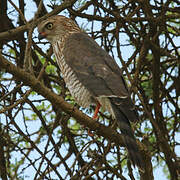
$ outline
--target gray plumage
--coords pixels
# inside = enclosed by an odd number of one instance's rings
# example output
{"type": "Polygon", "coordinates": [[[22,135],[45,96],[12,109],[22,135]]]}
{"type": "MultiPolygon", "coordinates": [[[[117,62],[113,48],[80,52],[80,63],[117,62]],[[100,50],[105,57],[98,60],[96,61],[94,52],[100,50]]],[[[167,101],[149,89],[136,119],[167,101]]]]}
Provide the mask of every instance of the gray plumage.
{"type": "Polygon", "coordinates": [[[131,128],[130,121],[134,122],[138,120],[138,116],[130,97],[129,93],[119,67],[115,62],[111,56],[104,50],[90,37],[85,33],[81,32],[78,26],[71,20],[63,16],[54,16],[44,21],[38,26],[38,30],[40,34],[40,38],[47,38],[51,43],[59,66],[67,87],[72,95],[80,106],[84,107],[88,107],[92,104],[100,103],[104,110],[107,110],[116,119],[120,129],[123,136],[125,145],[128,150],[129,156],[133,164],[138,166],[143,170],[143,164],[133,132],[131,128]]]}

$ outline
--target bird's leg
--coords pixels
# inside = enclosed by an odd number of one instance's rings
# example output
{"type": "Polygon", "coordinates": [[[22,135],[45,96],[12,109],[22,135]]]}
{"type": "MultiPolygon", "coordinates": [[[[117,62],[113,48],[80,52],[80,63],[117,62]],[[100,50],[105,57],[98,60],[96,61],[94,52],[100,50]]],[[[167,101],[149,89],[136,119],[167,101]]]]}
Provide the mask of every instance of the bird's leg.
{"type": "Polygon", "coordinates": [[[95,109],[94,114],[92,118],[95,119],[99,118],[98,117],[98,113],[101,106],[101,105],[98,101],[95,109]]]}
{"type": "MultiPolygon", "coordinates": [[[[101,106],[101,105],[98,101],[96,105],[96,106],[93,117],[91,118],[94,120],[98,118],[98,113],[101,106]]],[[[95,135],[90,131],[90,130],[89,128],[88,131],[88,135],[92,137],[95,135]]]]}

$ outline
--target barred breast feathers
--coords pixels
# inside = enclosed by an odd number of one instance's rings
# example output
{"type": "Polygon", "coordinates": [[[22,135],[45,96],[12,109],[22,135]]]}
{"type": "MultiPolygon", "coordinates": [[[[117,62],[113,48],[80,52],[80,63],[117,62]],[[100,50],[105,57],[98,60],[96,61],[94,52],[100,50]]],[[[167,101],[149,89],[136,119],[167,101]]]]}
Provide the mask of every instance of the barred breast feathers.
{"type": "Polygon", "coordinates": [[[93,99],[91,94],[82,84],[78,79],[77,77],[71,68],[69,67],[64,58],[63,51],[62,41],[58,41],[54,44],[53,48],[56,58],[58,65],[61,71],[62,75],[67,87],[69,90],[71,94],[75,99],[77,103],[81,106],[85,108],[87,108],[93,103],[93,99]]]}

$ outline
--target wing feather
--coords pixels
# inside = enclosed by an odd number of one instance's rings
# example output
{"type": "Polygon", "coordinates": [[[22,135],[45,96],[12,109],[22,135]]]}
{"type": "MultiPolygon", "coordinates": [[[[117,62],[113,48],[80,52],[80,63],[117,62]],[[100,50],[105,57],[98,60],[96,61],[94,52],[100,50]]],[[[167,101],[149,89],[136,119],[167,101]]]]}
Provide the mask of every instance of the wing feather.
{"type": "Polygon", "coordinates": [[[129,96],[127,88],[122,76],[120,68],[109,54],[104,50],[91,38],[87,34],[83,33],[75,33],[66,38],[65,45],[63,53],[67,63],[73,70],[76,74],[78,78],[87,89],[91,92],[97,97],[101,96],[105,96],[109,97],[114,96],[121,97],[121,98],[129,96]]]}
{"type": "Polygon", "coordinates": [[[138,120],[138,115],[130,98],[125,82],[123,78],[119,67],[106,51],[101,48],[94,40],[84,33],[75,33],[66,39],[65,43],[64,52],[63,52],[66,63],[70,66],[76,75],[79,80],[97,99],[103,97],[108,97],[110,103],[109,112],[113,114],[117,120],[119,126],[124,139],[125,144],[128,150],[130,159],[132,160],[133,165],[136,165],[143,169],[143,162],[140,155],[133,132],[131,128],[130,121],[134,122],[138,120]]]}

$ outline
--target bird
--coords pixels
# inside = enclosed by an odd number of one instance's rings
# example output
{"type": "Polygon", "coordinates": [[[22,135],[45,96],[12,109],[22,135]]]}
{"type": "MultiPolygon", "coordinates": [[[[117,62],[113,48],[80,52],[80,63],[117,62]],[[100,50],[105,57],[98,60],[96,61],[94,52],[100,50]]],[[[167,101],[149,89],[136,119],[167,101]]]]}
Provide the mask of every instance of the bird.
{"type": "Polygon", "coordinates": [[[137,166],[142,170],[144,169],[144,165],[130,122],[137,122],[139,118],[135,106],[132,101],[130,95],[128,88],[122,74],[122,71],[115,61],[103,48],[99,46],[95,40],[86,33],[82,31],[75,21],[67,17],[60,15],[54,15],[42,21],[38,26],[38,33],[39,31],[38,39],[40,40],[45,38],[51,43],[55,57],[63,78],[67,87],[77,103],[80,107],[88,108],[92,105],[96,106],[95,112],[93,118],[96,119],[98,112],[102,109],[109,112],[116,121],[121,132],[125,146],[128,151],[128,155],[134,167],[137,166]]]}

